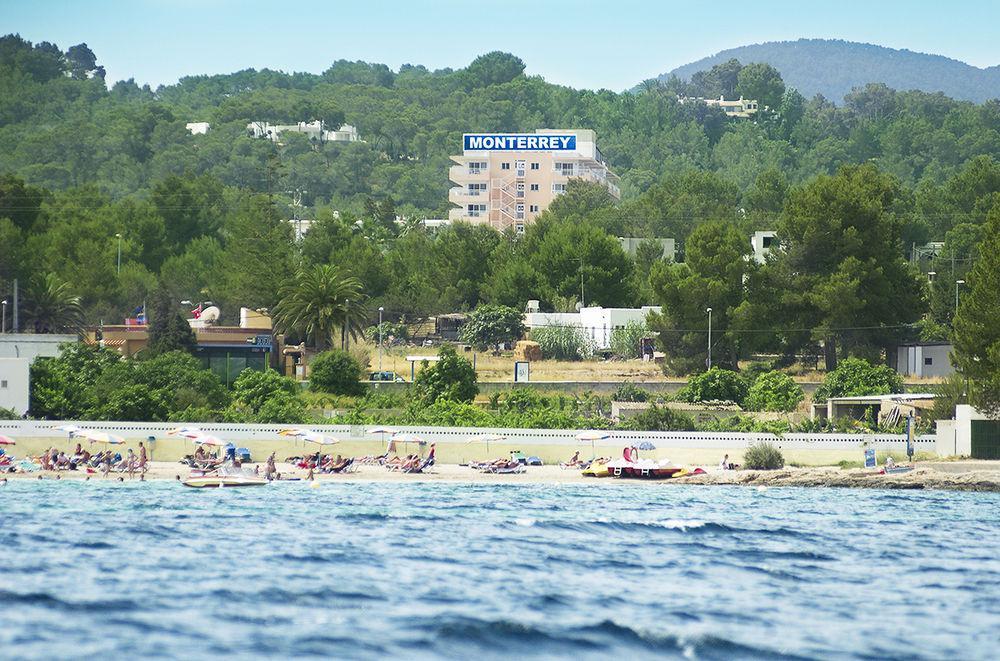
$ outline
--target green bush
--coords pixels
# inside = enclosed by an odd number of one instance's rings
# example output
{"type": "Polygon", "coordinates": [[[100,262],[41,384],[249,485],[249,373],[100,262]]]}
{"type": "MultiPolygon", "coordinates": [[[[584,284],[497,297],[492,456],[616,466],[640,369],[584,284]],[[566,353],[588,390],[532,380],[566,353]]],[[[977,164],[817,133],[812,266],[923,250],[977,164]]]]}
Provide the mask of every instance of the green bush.
{"type": "Polygon", "coordinates": [[[515,341],[521,339],[525,331],[523,320],[523,314],[517,309],[503,305],[491,304],[482,304],[469,314],[466,322],[461,329],[460,334],[462,341],[468,343],[478,350],[491,349],[501,344],[515,341]]]}
{"type": "Polygon", "coordinates": [[[531,332],[531,339],[539,344],[544,358],[560,360],[578,360],[592,357],[595,350],[592,340],[588,337],[582,328],[571,326],[534,327],[531,332]]]}
{"type": "Polygon", "coordinates": [[[632,383],[622,383],[616,390],[612,396],[612,401],[625,402],[644,402],[648,401],[650,397],[650,393],[632,383]]]}
{"type": "Polygon", "coordinates": [[[687,385],[678,392],[677,396],[678,400],[692,403],[710,401],[730,401],[742,406],[748,394],[748,385],[746,381],[741,375],[733,371],[714,367],[709,370],[689,378],[687,385]]]}
{"type": "Polygon", "coordinates": [[[610,340],[610,348],[613,356],[623,359],[631,359],[641,357],[640,341],[650,333],[644,321],[630,321],[625,326],[613,329],[610,340]]]}
{"type": "Polygon", "coordinates": [[[744,453],[743,460],[743,468],[761,470],[770,470],[783,468],[785,464],[783,456],[780,450],[772,444],[767,442],[759,442],[749,447],[744,453]]]}
{"type": "Polygon", "coordinates": [[[801,387],[789,376],[779,371],[770,371],[758,376],[749,390],[745,403],[745,409],[753,411],[766,411],[787,412],[795,410],[800,402],[804,399],[804,393],[801,387]]]}
{"type": "Polygon", "coordinates": [[[365,339],[372,344],[377,346],[379,339],[379,330],[381,327],[381,334],[383,345],[390,346],[397,343],[404,343],[409,340],[409,329],[405,324],[387,321],[383,321],[380,325],[374,325],[367,328],[364,332],[365,339]]]}
{"type": "Polygon", "coordinates": [[[622,429],[636,431],[690,431],[696,429],[693,419],[686,414],[664,407],[653,406],[632,417],[623,420],[618,427],[622,429]]]}
{"type": "Polygon", "coordinates": [[[0,420],[11,420],[20,419],[21,417],[12,409],[4,407],[0,407],[0,420]]]}
{"type": "Polygon", "coordinates": [[[412,390],[415,400],[429,406],[441,399],[459,402],[471,402],[478,393],[477,377],[470,361],[458,355],[453,347],[445,346],[440,349],[438,361],[426,364],[417,375],[412,390]]]}
{"type": "Polygon", "coordinates": [[[823,402],[832,397],[878,395],[898,393],[903,391],[902,377],[890,367],[884,365],[874,366],[861,358],[848,358],[840,362],[835,370],[827,374],[822,385],[816,391],[813,396],[814,402],[823,402]]]}
{"type": "Polygon", "coordinates": [[[363,368],[355,358],[345,351],[339,350],[333,350],[318,354],[312,359],[309,366],[310,371],[309,386],[311,390],[334,394],[351,395],[363,395],[367,390],[362,381],[364,374],[363,368]]]}

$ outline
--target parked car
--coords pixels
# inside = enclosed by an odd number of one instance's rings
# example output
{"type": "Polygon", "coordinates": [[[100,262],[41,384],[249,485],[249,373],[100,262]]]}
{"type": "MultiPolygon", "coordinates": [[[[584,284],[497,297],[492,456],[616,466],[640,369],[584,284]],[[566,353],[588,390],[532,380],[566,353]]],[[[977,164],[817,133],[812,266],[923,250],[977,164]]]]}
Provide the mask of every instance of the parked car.
{"type": "Polygon", "coordinates": [[[404,379],[393,371],[377,371],[369,373],[369,381],[376,382],[404,382],[404,379]]]}

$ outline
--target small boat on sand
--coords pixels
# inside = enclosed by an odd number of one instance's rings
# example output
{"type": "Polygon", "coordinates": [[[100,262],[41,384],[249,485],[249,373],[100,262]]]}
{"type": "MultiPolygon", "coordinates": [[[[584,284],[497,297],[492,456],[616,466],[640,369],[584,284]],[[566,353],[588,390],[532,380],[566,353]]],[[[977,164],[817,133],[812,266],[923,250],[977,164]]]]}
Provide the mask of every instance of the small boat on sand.
{"type": "Polygon", "coordinates": [[[253,472],[246,468],[234,466],[231,462],[227,462],[217,469],[205,472],[195,471],[183,482],[184,486],[196,488],[218,488],[256,486],[264,486],[268,484],[268,480],[264,477],[253,472]]]}
{"type": "Polygon", "coordinates": [[[667,479],[684,470],[666,459],[659,461],[638,458],[636,449],[627,446],[623,451],[623,458],[607,462],[607,469],[609,474],[614,477],[645,479],[667,479]]]}
{"type": "Polygon", "coordinates": [[[893,466],[889,467],[886,467],[881,470],[880,473],[885,474],[897,474],[906,473],[912,471],[914,467],[912,466],[893,466]]]}

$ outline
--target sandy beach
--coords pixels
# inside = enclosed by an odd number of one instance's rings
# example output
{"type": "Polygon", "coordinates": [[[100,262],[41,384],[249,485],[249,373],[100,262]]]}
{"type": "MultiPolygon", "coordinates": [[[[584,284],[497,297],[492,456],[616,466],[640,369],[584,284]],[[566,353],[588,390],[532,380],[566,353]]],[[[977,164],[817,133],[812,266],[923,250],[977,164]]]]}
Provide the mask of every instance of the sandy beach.
{"type": "MultiPolygon", "coordinates": [[[[951,463],[945,464],[928,462],[917,466],[913,471],[901,474],[883,475],[871,470],[824,467],[786,468],[772,471],[740,470],[724,471],[710,467],[705,474],[666,480],[645,480],[583,477],[581,471],[552,466],[533,466],[518,474],[489,474],[456,464],[438,464],[429,472],[414,474],[391,472],[380,466],[358,466],[355,472],[340,474],[317,474],[314,478],[319,485],[329,482],[439,482],[489,484],[561,484],[570,483],[632,486],[707,485],[738,485],[752,487],[821,487],[958,490],[963,491],[1000,491],[1000,467],[986,462],[951,463]]],[[[27,480],[52,480],[139,481],[138,475],[130,479],[127,474],[113,473],[106,478],[97,473],[67,470],[4,474],[8,479],[27,480]]],[[[144,476],[145,480],[183,480],[189,475],[189,467],[176,462],[153,461],[144,476]]],[[[308,471],[280,462],[277,466],[282,479],[279,483],[306,480],[308,471]]]]}

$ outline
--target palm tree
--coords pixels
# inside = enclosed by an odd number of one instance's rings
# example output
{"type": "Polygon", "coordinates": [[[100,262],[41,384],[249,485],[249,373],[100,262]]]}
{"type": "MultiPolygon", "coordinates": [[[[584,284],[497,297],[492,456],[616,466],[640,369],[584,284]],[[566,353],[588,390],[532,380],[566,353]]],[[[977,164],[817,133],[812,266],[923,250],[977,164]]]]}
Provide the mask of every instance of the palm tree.
{"type": "Polygon", "coordinates": [[[308,341],[320,351],[330,349],[336,331],[340,329],[343,344],[347,336],[354,338],[361,334],[363,324],[367,316],[362,283],[356,278],[336,267],[328,265],[299,268],[292,281],[279,288],[279,301],[274,309],[274,320],[279,328],[286,331],[297,331],[303,333],[308,341]]]}
{"type": "Polygon", "coordinates": [[[84,327],[84,318],[79,296],[73,293],[69,284],[63,281],[53,272],[41,278],[34,280],[29,286],[24,307],[26,326],[36,333],[46,333],[65,332],[80,333],[84,327]]]}

